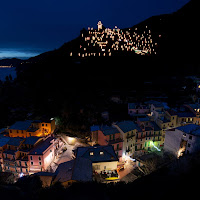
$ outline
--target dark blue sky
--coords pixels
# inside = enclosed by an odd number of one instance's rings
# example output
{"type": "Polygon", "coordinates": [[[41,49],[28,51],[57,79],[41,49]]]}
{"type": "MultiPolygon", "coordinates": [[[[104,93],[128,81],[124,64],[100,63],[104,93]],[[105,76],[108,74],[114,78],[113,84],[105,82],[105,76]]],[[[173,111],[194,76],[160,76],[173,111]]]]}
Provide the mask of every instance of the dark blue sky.
{"type": "Polygon", "coordinates": [[[112,28],[116,25],[120,28],[130,27],[154,15],[165,14],[171,13],[177,10],[190,1],[188,0],[114,0],[92,0],[74,0],[72,1],[62,0],[5,0],[0,2],[0,58],[5,57],[30,57],[46,51],[55,49],[60,47],[63,43],[71,40],[79,35],[79,31],[84,27],[96,27],[98,20],[101,20],[105,26],[112,28]]]}

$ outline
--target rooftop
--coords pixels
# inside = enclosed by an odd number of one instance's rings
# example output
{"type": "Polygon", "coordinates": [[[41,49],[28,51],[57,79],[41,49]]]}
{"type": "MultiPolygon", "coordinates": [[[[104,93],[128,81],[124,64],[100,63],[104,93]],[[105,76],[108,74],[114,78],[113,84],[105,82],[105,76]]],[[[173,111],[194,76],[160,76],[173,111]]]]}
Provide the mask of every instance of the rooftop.
{"type": "Polygon", "coordinates": [[[7,144],[10,145],[15,146],[19,146],[22,142],[24,139],[25,138],[15,137],[10,137],[10,138],[7,144]]]}
{"type": "Polygon", "coordinates": [[[135,129],[137,129],[137,125],[132,121],[123,121],[116,124],[124,133],[125,133],[135,129]]]}
{"type": "Polygon", "coordinates": [[[41,139],[41,137],[31,136],[32,137],[27,137],[24,142],[23,144],[25,144],[34,145],[37,141],[41,139]]]}
{"type": "Polygon", "coordinates": [[[10,139],[11,138],[7,137],[2,136],[2,138],[0,135],[0,147],[2,147],[7,144],[10,139]]]}
{"type": "Polygon", "coordinates": [[[50,147],[48,146],[51,146],[53,138],[54,139],[56,139],[52,136],[49,137],[45,140],[32,149],[29,154],[33,154],[31,155],[36,154],[42,155],[44,151],[48,148],[50,147]]]}
{"type": "Polygon", "coordinates": [[[76,156],[77,158],[82,157],[89,159],[93,162],[103,162],[118,161],[117,155],[116,155],[112,145],[108,145],[110,146],[100,146],[82,147],[78,147],[77,150],[77,154],[76,156]]]}
{"type": "Polygon", "coordinates": [[[200,126],[195,124],[187,124],[189,125],[182,126],[175,128],[185,133],[190,134],[197,136],[200,136],[200,126]]]}
{"type": "Polygon", "coordinates": [[[55,181],[65,182],[71,180],[81,181],[83,182],[92,181],[92,161],[88,159],[81,157],[80,157],[73,160],[63,163],[60,164],[57,169],[55,173],[56,175],[55,181]]]}
{"type": "Polygon", "coordinates": [[[14,124],[12,126],[11,125],[9,129],[20,130],[26,130],[30,127],[32,122],[34,121],[31,120],[28,120],[24,121],[18,121],[14,124]]]}
{"type": "Polygon", "coordinates": [[[101,131],[105,134],[103,135],[109,135],[119,133],[119,132],[117,128],[110,127],[111,128],[103,130],[101,131]]]}

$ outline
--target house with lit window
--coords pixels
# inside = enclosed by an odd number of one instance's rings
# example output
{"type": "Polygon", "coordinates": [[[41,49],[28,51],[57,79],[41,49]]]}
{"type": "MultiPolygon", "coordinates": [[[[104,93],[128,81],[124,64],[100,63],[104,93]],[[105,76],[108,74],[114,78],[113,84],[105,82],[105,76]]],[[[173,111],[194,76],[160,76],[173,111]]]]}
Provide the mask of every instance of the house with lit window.
{"type": "Polygon", "coordinates": [[[139,128],[137,124],[136,124],[132,121],[123,121],[115,124],[113,126],[117,128],[119,132],[120,132],[123,139],[122,158],[122,160],[124,156],[130,156],[134,155],[135,151],[135,149],[136,133],[137,133],[139,128]]]}
{"type": "Polygon", "coordinates": [[[32,149],[30,151],[28,155],[28,159],[30,168],[29,174],[35,173],[41,171],[46,171],[49,166],[54,159],[55,157],[55,148],[57,141],[58,140],[54,137],[50,135],[48,137],[44,138],[42,142],[41,142],[36,146],[32,149]]]}
{"type": "Polygon", "coordinates": [[[92,162],[92,167],[94,172],[100,174],[105,172],[108,173],[117,170],[118,157],[117,156],[112,145],[107,145],[109,146],[98,146],[82,147],[78,147],[76,153],[76,158],[80,158],[80,157],[91,160],[92,162]]]}
{"type": "Polygon", "coordinates": [[[115,151],[115,152],[119,159],[121,159],[122,155],[123,142],[123,138],[120,132],[116,127],[108,126],[92,126],[91,129],[91,133],[93,145],[97,144],[102,145],[112,145],[115,151]]]}
{"type": "Polygon", "coordinates": [[[164,150],[169,152],[173,154],[177,157],[179,157],[185,154],[193,153],[199,151],[200,149],[200,126],[195,124],[189,124],[187,125],[181,126],[176,128],[170,129],[166,131],[165,136],[164,150]]]}
{"type": "Polygon", "coordinates": [[[16,164],[17,172],[22,175],[29,175],[30,163],[28,159],[29,152],[43,140],[41,137],[30,136],[32,137],[27,137],[23,142],[19,149],[19,156],[16,160],[16,164]]]}
{"type": "Polygon", "coordinates": [[[0,171],[1,173],[4,169],[4,164],[3,153],[6,149],[7,148],[7,144],[10,139],[9,137],[0,136],[0,171]]]}
{"type": "Polygon", "coordinates": [[[8,128],[9,136],[10,137],[24,137],[24,138],[28,137],[35,136],[39,137],[46,136],[54,132],[55,128],[55,120],[27,120],[25,121],[18,121],[12,125],[8,128]]]}
{"type": "Polygon", "coordinates": [[[11,139],[7,142],[7,146],[6,150],[3,151],[3,157],[4,171],[8,172],[12,172],[14,175],[18,175],[17,160],[20,156],[20,152],[19,150],[23,143],[25,139],[24,138],[20,138],[14,137],[16,138],[9,138],[11,139]]]}

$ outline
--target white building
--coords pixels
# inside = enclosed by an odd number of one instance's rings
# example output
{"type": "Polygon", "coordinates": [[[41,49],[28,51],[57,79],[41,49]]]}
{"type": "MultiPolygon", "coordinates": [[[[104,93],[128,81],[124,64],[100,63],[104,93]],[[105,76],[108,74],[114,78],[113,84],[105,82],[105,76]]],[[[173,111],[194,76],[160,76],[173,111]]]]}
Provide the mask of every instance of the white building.
{"type": "Polygon", "coordinates": [[[172,153],[177,157],[179,157],[186,153],[186,154],[190,153],[194,153],[200,150],[200,126],[193,124],[189,124],[189,125],[177,127],[177,128],[167,130],[165,134],[165,137],[164,150],[172,153]]]}

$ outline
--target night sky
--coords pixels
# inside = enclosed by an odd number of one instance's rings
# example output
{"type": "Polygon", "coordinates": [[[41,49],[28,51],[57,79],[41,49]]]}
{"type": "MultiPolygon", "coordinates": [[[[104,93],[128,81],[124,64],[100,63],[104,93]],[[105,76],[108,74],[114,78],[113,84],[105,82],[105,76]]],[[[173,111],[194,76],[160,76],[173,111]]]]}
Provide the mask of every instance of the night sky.
{"type": "Polygon", "coordinates": [[[64,43],[76,38],[83,27],[87,28],[88,26],[96,28],[97,21],[101,20],[105,27],[113,28],[115,25],[121,28],[130,27],[150,17],[155,15],[172,13],[180,8],[190,0],[117,0],[113,1],[103,0],[97,0],[93,1],[89,0],[76,0],[72,1],[62,0],[3,0],[0,5],[0,59],[6,57],[30,57],[59,47],[64,43]]]}

